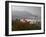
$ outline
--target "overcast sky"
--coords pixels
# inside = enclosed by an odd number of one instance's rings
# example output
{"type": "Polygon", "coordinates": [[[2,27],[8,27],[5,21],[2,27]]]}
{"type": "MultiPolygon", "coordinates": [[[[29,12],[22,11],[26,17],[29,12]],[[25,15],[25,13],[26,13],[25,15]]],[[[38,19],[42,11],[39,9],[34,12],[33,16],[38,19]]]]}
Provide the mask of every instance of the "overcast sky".
{"type": "MultiPolygon", "coordinates": [[[[12,6],[12,11],[26,11],[35,15],[41,16],[41,7],[37,7],[27,6],[12,6]]],[[[17,12],[12,12],[15,13],[17,12]]]]}
{"type": "Polygon", "coordinates": [[[18,13],[18,15],[20,15],[25,12],[22,11],[25,11],[31,14],[36,15],[40,17],[41,15],[41,7],[37,7],[27,6],[20,6],[12,5],[12,14],[13,16],[18,13]],[[16,12],[17,11],[19,12],[16,12]],[[20,12],[21,12],[21,13],[20,14],[20,12]]]}

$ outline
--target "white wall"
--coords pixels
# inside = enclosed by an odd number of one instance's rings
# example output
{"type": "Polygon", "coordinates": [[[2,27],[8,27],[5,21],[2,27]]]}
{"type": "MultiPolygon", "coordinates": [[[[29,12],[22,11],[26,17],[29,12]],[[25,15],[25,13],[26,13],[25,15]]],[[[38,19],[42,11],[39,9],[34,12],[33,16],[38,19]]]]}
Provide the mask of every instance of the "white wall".
{"type": "MultiPolygon", "coordinates": [[[[5,37],[4,35],[5,35],[5,0],[0,0],[0,37],[5,37]]],[[[46,34],[39,34],[39,35],[24,35],[24,36],[16,36],[16,37],[46,37],[46,34]]],[[[45,2],[46,3],[45,1],[46,1],[46,0],[16,0],[16,1],[28,1],[28,2],[45,2]]],[[[45,19],[46,22],[46,19],[45,19]]],[[[45,9],[46,9],[46,8],[45,9]]],[[[45,13],[46,14],[46,13],[45,13]]],[[[45,16],[46,16],[46,15],[45,16]]],[[[46,17],[45,18],[46,18],[46,17]]],[[[46,24],[46,23],[45,24],[46,24]]],[[[46,26],[46,25],[45,25],[46,26]]],[[[13,37],[13,36],[12,37],[13,37]]],[[[14,36],[15,37],[15,36],[14,36]]]]}

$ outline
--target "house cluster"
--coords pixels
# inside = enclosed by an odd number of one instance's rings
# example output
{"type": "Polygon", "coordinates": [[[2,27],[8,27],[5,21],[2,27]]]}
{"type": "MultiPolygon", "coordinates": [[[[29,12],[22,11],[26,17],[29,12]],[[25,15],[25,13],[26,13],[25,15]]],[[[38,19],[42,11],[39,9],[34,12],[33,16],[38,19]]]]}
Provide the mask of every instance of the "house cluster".
{"type": "Polygon", "coordinates": [[[26,23],[24,22],[29,22],[31,24],[36,23],[36,20],[30,19],[20,19],[21,22],[26,23]]]}
{"type": "Polygon", "coordinates": [[[20,18],[20,21],[24,23],[27,22],[29,22],[31,24],[37,23],[39,21],[37,17],[33,17],[31,20],[31,18],[23,17],[24,18],[20,18]]]}

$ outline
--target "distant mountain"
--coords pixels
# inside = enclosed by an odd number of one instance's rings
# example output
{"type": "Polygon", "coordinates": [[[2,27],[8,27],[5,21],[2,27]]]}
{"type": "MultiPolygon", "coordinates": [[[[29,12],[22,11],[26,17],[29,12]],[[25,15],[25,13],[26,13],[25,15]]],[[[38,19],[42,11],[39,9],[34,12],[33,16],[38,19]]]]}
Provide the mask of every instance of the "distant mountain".
{"type": "Polygon", "coordinates": [[[26,11],[12,11],[12,19],[15,20],[17,16],[19,18],[27,17],[28,18],[36,17],[38,16],[34,15],[33,14],[26,11]]]}

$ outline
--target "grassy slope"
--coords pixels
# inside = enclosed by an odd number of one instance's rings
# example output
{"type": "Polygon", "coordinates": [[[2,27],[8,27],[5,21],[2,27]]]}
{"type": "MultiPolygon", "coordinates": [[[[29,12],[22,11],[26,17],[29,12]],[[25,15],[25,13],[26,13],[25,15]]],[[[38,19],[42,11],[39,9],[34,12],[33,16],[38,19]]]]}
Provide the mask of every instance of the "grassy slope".
{"type": "Polygon", "coordinates": [[[23,30],[37,30],[41,29],[39,25],[38,27],[37,24],[29,24],[29,22],[26,22],[24,23],[17,20],[13,21],[12,22],[12,31],[16,31],[23,30]]]}

